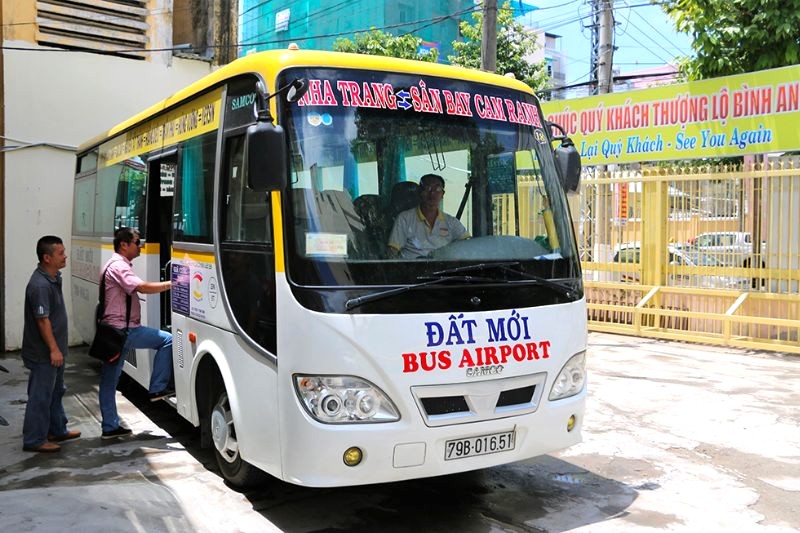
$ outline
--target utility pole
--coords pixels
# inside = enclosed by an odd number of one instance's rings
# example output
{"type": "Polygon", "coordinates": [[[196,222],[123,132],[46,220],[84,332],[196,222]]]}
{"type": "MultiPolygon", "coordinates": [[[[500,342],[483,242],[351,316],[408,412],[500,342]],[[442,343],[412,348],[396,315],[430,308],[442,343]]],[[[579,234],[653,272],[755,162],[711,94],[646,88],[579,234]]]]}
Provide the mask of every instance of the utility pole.
{"type": "Polygon", "coordinates": [[[599,44],[600,11],[599,0],[590,0],[592,11],[591,17],[592,23],[589,27],[591,31],[590,36],[590,54],[589,79],[592,95],[598,94],[598,78],[599,44]]]}
{"type": "MultiPolygon", "coordinates": [[[[592,49],[591,73],[594,87],[594,94],[607,94],[612,91],[613,81],[612,73],[613,63],[613,37],[614,31],[613,0],[592,0],[593,4],[592,49]]],[[[611,262],[614,253],[613,240],[615,212],[614,192],[612,186],[607,183],[599,183],[596,188],[596,194],[593,209],[594,222],[593,227],[593,259],[602,262],[611,262]]],[[[595,169],[595,175],[601,178],[609,177],[606,173],[606,165],[597,165],[595,169]]]]}
{"type": "Polygon", "coordinates": [[[481,51],[481,70],[492,72],[496,72],[497,44],[497,0],[483,0],[483,17],[482,28],[481,51]]]}
{"type": "Polygon", "coordinates": [[[611,92],[612,82],[613,52],[614,52],[613,37],[614,30],[613,7],[612,0],[599,0],[597,7],[600,9],[598,53],[597,70],[598,94],[607,94],[611,92]]]}
{"type": "Polygon", "coordinates": [[[614,48],[613,43],[614,22],[613,17],[613,0],[591,0],[592,8],[591,41],[590,68],[590,79],[593,89],[592,94],[606,94],[611,92],[613,55],[614,48]]]}

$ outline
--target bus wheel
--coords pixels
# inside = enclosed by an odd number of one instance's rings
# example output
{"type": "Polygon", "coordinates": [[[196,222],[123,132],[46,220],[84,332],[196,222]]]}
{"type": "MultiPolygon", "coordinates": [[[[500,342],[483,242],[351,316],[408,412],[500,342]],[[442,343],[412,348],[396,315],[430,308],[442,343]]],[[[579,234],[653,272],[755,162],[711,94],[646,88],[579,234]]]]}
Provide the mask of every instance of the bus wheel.
{"type": "Polygon", "coordinates": [[[266,477],[264,473],[242,459],[239,452],[236,430],[227,394],[224,387],[214,396],[216,400],[211,408],[209,415],[210,430],[217,463],[224,479],[236,488],[246,488],[262,483],[266,477]]]}

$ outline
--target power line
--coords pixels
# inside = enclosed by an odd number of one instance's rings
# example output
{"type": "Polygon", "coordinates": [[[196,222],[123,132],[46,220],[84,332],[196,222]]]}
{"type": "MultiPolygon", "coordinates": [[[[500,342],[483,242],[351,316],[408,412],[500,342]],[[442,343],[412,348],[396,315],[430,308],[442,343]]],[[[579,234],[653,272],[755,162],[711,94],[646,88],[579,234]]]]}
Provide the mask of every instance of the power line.
{"type": "MultiPolygon", "coordinates": [[[[220,49],[229,48],[239,48],[264,45],[276,44],[350,35],[369,32],[373,29],[382,30],[390,29],[422,23],[430,23],[413,31],[439,23],[451,18],[459,16],[473,10],[472,7],[449,14],[431,18],[394,24],[378,27],[312,36],[277,39],[269,41],[251,42],[228,45],[212,45],[204,46],[203,49],[210,48],[220,49]]],[[[102,51],[56,48],[34,48],[3,46],[0,49],[5,50],[41,52],[75,53],[88,52],[108,55],[110,54],[129,53],[136,52],[145,53],[171,51],[194,51],[193,47],[170,47],[150,49],[144,48],[128,48],[102,51]]]]}
{"type": "MultiPolygon", "coordinates": [[[[401,34],[401,36],[408,35],[431,26],[438,23],[443,22],[448,19],[460,16],[467,13],[474,8],[468,8],[449,15],[445,15],[432,20],[431,22],[418,27],[401,34]]],[[[412,22],[407,24],[413,24],[412,22]]]]}
{"type": "MultiPolygon", "coordinates": [[[[631,33],[627,33],[627,36],[633,40],[655,57],[661,60],[665,63],[669,63],[670,61],[663,58],[661,55],[645,45],[640,41],[631,33]]],[[[628,19],[626,19],[630,25],[641,33],[646,37],[658,47],[661,47],[661,44],[659,43],[649,35],[650,34],[641,30],[641,29],[628,19]]]]}
{"type": "MultiPolygon", "coordinates": [[[[671,76],[674,73],[663,72],[661,73],[653,73],[634,75],[621,75],[612,77],[612,83],[642,79],[671,76]]],[[[574,83],[557,87],[540,89],[536,92],[551,92],[568,89],[589,86],[593,85],[595,82],[590,80],[590,81],[578,83],[574,83]]],[[[589,76],[587,74],[578,79],[589,76]]]]}
{"type": "Polygon", "coordinates": [[[659,30],[649,21],[636,10],[635,14],[640,18],[657,33],[668,43],[676,50],[681,53],[686,53],[682,49],[676,46],[675,45],[668,36],[665,35],[659,30]]]}
{"type": "MultiPolygon", "coordinates": [[[[533,20],[538,24],[537,28],[546,31],[558,28],[559,27],[588,19],[594,16],[593,10],[590,10],[590,12],[584,15],[579,14],[567,16],[567,18],[561,19],[564,15],[558,15],[554,16],[550,19],[545,18],[540,21],[533,20]]],[[[625,6],[629,8],[637,8],[663,5],[667,2],[644,3],[636,4],[625,6]]]]}
{"type": "Polygon", "coordinates": [[[356,35],[360,33],[367,33],[374,29],[379,30],[393,29],[420,23],[424,24],[400,35],[406,35],[445,21],[451,18],[460,16],[474,9],[471,7],[449,14],[430,18],[387,25],[380,27],[370,27],[369,29],[353,30],[335,33],[312,36],[289,38],[270,41],[254,42],[239,45],[240,47],[247,46],[256,46],[286,42],[292,42],[343,36],[346,35],[356,35]]]}
{"type": "MultiPolygon", "coordinates": [[[[630,16],[631,10],[628,10],[628,16],[620,15],[626,19],[627,26],[638,31],[657,47],[660,49],[666,50],[667,49],[648,32],[643,31],[639,26],[632,21],[630,16]]],[[[651,49],[642,45],[643,48],[653,55],[666,62],[660,55],[651,49]]],[[[624,34],[628,36],[632,39],[637,42],[633,34],[626,31],[624,34]]],[[[639,17],[646,21],[640,14],[639,17]]],[[[655,30],[655,28],[651,24],[650,26],[655,30]]]]}
{"type": "MultiPolygon", "coordinates": [[[[294,22],[299,23],[307,23],[313,19],[326,14],[332,13],[339,10],[348,4],[352,4],[352,0],[343,0],[343,1],[308,14],[304,17],[294,22]]],[[[242,21],[242,26],[250,24],[263,18],[267,18],[279,12],[276,8],[265,15],[257,15],[246,21],[242,21]]],[[[265,4],[263,2],[256,7],[265,4]]],[[[293,4],[288,4],[285,6],[289,6],[293,4]]],[[[361,0],[357,3],[361,4],[361,0]]],[[[251,8],[248,12],[252,10],[251,8]]]]}
{"type": "MultiPolygon", "coordinates": [[[[310,21],[324,15],[331,15],[335,12],[340,10],[352,3],[350,0],[343,0],[343,1],[310,14],[293,22],[295,25],[300,24],[309,24],[310,21]]],[[[254,35],[247,40],[256,39],[272,32],[272,30],[267,30],[254,35]]],[[[243,27],[246,23],[248,25],[257,22],[259,18],[252,18],[249,22],[243,23],[243,27]]]]}

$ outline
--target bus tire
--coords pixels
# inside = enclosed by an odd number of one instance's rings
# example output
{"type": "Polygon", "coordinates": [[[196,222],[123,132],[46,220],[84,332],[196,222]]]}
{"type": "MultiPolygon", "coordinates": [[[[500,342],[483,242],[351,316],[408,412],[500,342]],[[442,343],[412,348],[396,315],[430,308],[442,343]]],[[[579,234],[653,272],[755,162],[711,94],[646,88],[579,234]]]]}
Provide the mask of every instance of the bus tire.
{"type": "Polygon", "coordinates": [[[219,384],[214,388],[209,405],[208,418],[213,448],[217,464],[224,479],[233,487],[241,489],[252,487],[263,483],[266,479],[266,474],[242,459],[239,450],[235,427],[226,389],[223,385],[219,384]]]}

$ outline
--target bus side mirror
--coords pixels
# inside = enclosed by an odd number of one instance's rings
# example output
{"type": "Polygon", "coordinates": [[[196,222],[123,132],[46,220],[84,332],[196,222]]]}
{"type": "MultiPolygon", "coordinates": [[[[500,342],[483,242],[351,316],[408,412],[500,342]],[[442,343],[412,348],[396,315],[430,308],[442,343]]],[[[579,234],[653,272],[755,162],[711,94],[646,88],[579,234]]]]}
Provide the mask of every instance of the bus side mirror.
{"type": "Polygon", "coordinates": [[[287,180],[286,169],[286,140],[283,128],[270,122],[260,121],[248,127],[245,139],[245,160],[247,165],[246,172],[249,188],[255,191],[262,192],[284,189],[287,180]]]}
{"type": "Polygon", "coordinates": [[[555,161],[560,180],[563,188],[567,192],[574,192],[579,191],[581,178],[581,160],[580,155],[575,147],[574,143],[566,134],[563,128],[559,125],[552,122],[548,122],[549,130],[552,140],[557,140],[562,142],[554,151],[555,161]]]}
{"type": "Polygon", "coordinates": [[[554,152],[556,164],[561,180],[562,186],[566,192],[574,192],[579,191],[581,178],[581,158],[571,139],[566,136],[562,141],[560,146],[556,148],[554,152]]]}

